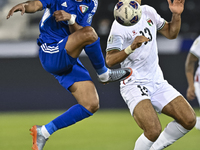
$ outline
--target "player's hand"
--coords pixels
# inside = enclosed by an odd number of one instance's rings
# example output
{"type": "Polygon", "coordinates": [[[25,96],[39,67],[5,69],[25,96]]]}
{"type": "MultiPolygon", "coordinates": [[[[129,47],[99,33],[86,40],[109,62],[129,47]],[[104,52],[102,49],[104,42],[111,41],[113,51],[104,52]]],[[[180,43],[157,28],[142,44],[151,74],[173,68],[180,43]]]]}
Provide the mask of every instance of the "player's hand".
{"type": "Polygon", "coordinates": [[[66,21],[70,20],[71,16],[72,15],[68,13],[63,10],[57,10],[59,11],[55,11],[53,15],[55,18],[56,22],[65,21],[66,21]]]}
{"type": "Polygon", "coordinates": [[[169,8],[173,14],[177,14],[180,15],[183,11],[184,10],[184,6],[185,0],[173,0],[173,2],[172,4],[172,0],[167,0],[169,5],[169,8]]]}
{"type": "Polygon", "coordinates": [[[23,3],[19,4],[13,7],[9,12],[6,18],[9,19],[10,17],[11,16],[12,16],[14,12],[22,11],[21,12],[21,14],[22,16],[25,12],[25,6],[29,4],[26,3],[23,3]]]}
{"type": "Polygon", "coordinates": [[[144,42],[148,42],[150,40],[144,36],[137,36],[134,40],[131,45],[131,49],[133,50],[140,47],[144,42]]]}
{"type": "Polygon", "coordinates": [[[188,100],[192,100],[195,99],[196,95],[195,94],[195,90],[194,86],[189,86],[191,87],[188,87],[186,96],[188,100]]]}

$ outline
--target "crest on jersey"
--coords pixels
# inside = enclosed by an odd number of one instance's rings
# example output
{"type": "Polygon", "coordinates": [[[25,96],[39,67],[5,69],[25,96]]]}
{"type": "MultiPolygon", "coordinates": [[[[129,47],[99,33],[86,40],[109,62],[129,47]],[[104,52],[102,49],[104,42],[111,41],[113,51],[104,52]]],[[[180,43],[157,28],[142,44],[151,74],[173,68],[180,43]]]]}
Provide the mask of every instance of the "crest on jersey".
{"type": "Polygon", "coordinates": [[[84,13],[88,10],[88,6],[84,5],[80,5],[79,7],[81,12],[84,13]]]}
{"type": "Polygon", "coordinates": [[[154,25],[153,24],[153,21],[150,19],[148,19],[147,22],[149,25],[150,26],[154,25]]]}

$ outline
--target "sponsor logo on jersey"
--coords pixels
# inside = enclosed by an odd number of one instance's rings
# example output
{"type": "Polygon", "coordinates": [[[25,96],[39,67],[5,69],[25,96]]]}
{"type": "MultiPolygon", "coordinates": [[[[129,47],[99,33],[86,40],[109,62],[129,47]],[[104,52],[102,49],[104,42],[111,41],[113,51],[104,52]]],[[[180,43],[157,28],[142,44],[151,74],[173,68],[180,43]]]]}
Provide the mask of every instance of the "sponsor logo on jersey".
{"type": "Polygon", "coordinates": [[[92,23],[93,14],[89,14],[88,16],[87,23],[90,24],[92,23]]]}
{"type": "Polygon", "coordinates": [[[153,21],[150,19],[148,19],[147,22],[149,25],[150,26],[154,25],[153,24],[153,21]]]}
{"type": "Polygon", "coordinates": [[[88,6],[84,5],[80,5],[79,7],[81,12],[84,13],[88,10],[88,6]]]}
{"type": "Polygon", "coordinates": [[[65,2],[61,4],[61,6],[65,7],[69,7],[67,5],[67,2],[65,2]]]}
{"type": "Polygon", "coordinates": [[[111,34],[110,37],[108,39],[107,43],[109,44],[113,43],[113,36],[111,34]]]}
{"type": "Polygon", "coordinates": [[[138,33],[134,30],[132,31],[133,35],[134,36],[138,33]]]}

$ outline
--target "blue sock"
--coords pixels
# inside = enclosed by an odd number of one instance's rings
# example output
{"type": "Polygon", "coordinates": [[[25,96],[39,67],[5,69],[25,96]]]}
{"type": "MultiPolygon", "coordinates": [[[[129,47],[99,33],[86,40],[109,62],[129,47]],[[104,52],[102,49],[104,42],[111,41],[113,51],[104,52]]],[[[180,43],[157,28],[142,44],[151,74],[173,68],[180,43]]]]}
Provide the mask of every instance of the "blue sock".
{"type": "Polygon", "coordinates": [[[96,41],[93,43],[89,45],[85,46],[85,48],[84,48],[86,53],[88,56],[90,60],[98,75],[105,73],[108,69],[107,68],[105,65],[105,63],[104,56],[103,56],[100,44],[100,38],[98,38],[97,41],[96,41]]]}
{"type": "Polygon", "coordinates": [[[59,116],[49,123],[45,125],[46,128],[50,135],[52,134],[59,129],[70,126],[70,125],[74,124],[79,121],[81,121],[81,120],[90,116],[93,115],[93,114],[84,107],[82,105],[78,104],[77,104],[73,106],[66,111],[66,112],[59,116]]]}

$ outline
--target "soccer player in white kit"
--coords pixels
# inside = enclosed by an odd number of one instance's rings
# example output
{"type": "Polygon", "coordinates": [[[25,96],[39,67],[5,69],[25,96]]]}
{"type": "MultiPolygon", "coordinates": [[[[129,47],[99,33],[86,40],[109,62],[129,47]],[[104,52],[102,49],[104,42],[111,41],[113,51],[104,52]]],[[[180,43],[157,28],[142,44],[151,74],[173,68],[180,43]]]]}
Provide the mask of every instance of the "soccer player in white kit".
{"type": "MultiPolygon", "coordinates": [[[[196,97],[198,101],[198,102],[200,106],[200,34],[195,40],[191,47],[189,52],[187,56],[187,58],[185,64],[185,71],[188,84],[187,92],[186,96],[188,100],[192,100],[196,97]],[[195,65],[197,61],[198,63],[198,68],[197,66],[195,74],[194,76],[195,65]]],[[[197,117],[197,122],[195,126],[196,128],[200,130],[200,117],[197,117]]]]}
{"type": "MultiPolygon", "coordinates": [[[[119,24],[116,20],[114,21],[108,38],[106,58],[106,64],[110,67],[120,63],[122,67],[130,67],[133,71],[130,77],[120,83],[120,90],[121,94],[137,124],[145,132],[136,140],[134,150],[160,150],[170,145],[183,136],[193,128],[196,122],[195,112],[184,97],[165,80],[164,79],[161,69],[158,63],[158,54],[156,37],[157,31],[169,39],[173,39],[176,38],[180,30],[181,22],[181,15],[184,9],[184,0],[175,0],[172,2],[168,0],[169,8],[172,13],[172,17],[171,22],[167,22],[158,14],[154,8],[146,5],[142,5],[142,16],[139,22],[133,26],[126,27],[119,24]],[[158,117],[156,111],[164,114],[173,118],[175,121],[170,122],[163,131],[158,117]]],[[[135,0],[140,4],[141,4],[141,0],[135,0]]]]}

